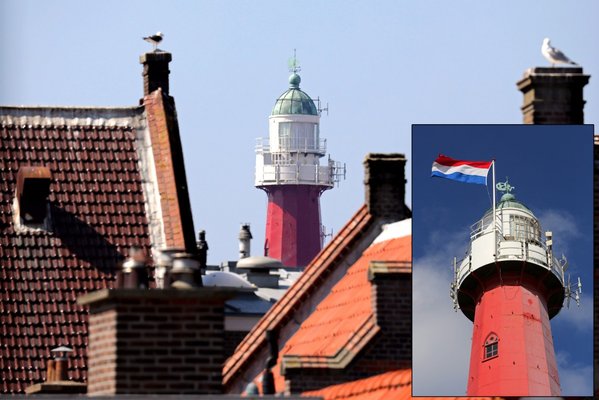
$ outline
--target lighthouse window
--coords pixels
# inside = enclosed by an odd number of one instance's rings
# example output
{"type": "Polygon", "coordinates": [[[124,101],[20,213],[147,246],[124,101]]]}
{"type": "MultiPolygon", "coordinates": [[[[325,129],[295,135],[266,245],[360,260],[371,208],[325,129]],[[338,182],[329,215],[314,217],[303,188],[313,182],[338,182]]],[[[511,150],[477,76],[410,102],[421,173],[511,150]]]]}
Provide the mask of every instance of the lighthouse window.
{"type": "Polygon", "coordinates": [[[486,359],[497,356],[498,350],[498,343],[496,342],[485,346],[485,359],[486,359]]]}
{"type": "Polygon", "coordinates": [[[497,356],[498,354],[498,338],[496,334],[495,333],[490,333],[485,341],[484,348],[484,357],[483,361],[497,356]]]}
{"type": "Polygon", "coordinates": [[[532,242],[539,242],[540,238],[540,228],[538,222],[530,218],[520,216],[512,215],[510,218],[510,229],[511,233],[515,240],[532,242]]]}

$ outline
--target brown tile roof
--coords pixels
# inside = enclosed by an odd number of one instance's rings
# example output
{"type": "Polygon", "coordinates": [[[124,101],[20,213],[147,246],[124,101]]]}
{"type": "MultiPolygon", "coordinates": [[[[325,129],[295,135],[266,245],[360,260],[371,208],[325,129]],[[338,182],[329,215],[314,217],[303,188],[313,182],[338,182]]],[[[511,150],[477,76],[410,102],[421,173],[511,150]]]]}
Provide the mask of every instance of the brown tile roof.
{"type": "Polygon", "coordinates": [[[281,351],[283,358],[290,364],[313,367],[325,365],[340,354],[354,354],[364,345],[366,340],[378,331],[372,297],[372,285],[368,278],[368,269],[372,261],[382,262],[386,261],[406,263],[405,272],[411,274],[411,235],[409,234],[372,244],[348,270],[341,280],[334,286],[328,296],[318,305],[314,311],[301,325],[297,332],[287,342],[281,351]]]}
{"type": "MultiPolygon", "coordinates": [[[[396,400],[409,399],[413,398],[411,394],[412,375],[410,369],[393,371],[363,379],[358,380],[331,386],[315,391],[304,392],[301,396],[312,397],[321,397],[325,400],[385,400],[392,399],[396,400]]],[[[457,397],[415,397],[415,399],[464,399],[477,400],[490,399],[492,398],[476,397],[467,398],[457,397]]]]}
{"type": "Polygon", "coordinates": [[[1,289],[0,316],[2,325],[0,355],[1,393],[23,392],[26,386],[44,380],[46,360],[51,357],[50,349],[65,344],[75,350],[70,357],[69,377],[74,380],[86,380],[87,313],[84,307],[76,305],[76,297],[87,292],[111,287],[116,267],[131,246],[141,247],[147,255],[151,254],[151,235],[146,210],[141,170],[146,160],[140,159],[137,131],[143,108],[100,109],[0,107],[0,281],[1,289]],[[29,165],[46,165],[52,172],[49,199],[51,229],[22,228],[15,224],[14,199],[18,168],[29,165]]]}
{"type": "Polygon", "coordinates": [[[316,290],[320,288],[350,249],[352,249],[369,228],[375,223],[375,219],[364,204],[332,240],[316,257],[308,266],[298,280],[288,290],[281,299],[277,301],[239,345],[234,353],[226,362],[223,369],[224,385],[228,385],[236,375],[244,373],[243,369],[247,366],[258,353],[266,347],[265,332],[269,329],[279,329],[291,319],[295,310],[316,290]]]}

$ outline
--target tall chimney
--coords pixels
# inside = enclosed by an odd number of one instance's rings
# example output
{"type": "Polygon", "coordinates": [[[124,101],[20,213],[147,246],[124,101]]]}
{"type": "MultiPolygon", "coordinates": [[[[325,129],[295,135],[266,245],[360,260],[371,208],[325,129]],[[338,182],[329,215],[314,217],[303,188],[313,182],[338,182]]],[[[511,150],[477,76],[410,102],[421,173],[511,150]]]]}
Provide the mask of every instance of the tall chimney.
{"type": "Polygon", "coordinates": [[[551,67],[535,67],[527,70],[522,78],[517,84],[518,89],[524,94],[523,104],[521,108],[523,115],[523,123],[528,124],[584,124],[584,110],[583,87],[588,83],[590,75],[583,75],[583,67],[565,67],[561,68],[551,67]]]}
{"type": "Polygon", "coordinates": [[[145,96],[160,88],[165,95],[169,95],[169,64],[172,59],[171,53],[165,52],[152,52],[143,54],[140,57],[140,62],[143,66],[144,96],[145,96]]]}
{"type": "Polygon", "coordinates": [[[364,160],[365,172],[365,201],[371,214],[390,222],[402,220],[410,215],[410,211],[405,205],[405,169],[406,159],[403,154],[395,153],[369,153],[364,160]]]}

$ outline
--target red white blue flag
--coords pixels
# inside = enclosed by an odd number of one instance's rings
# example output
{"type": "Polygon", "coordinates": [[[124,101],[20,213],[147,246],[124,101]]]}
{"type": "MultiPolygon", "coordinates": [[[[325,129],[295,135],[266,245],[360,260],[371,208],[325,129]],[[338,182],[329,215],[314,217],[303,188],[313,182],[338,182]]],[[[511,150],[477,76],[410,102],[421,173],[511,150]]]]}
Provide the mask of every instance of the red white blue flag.
{"type": "Polygon", "coordinates": [[[461,182],[486,185],[487,183],[487,176],[493,161],[474,161],[456,160],[443,155],[440,155],[433,163],[431,176],[444,178],[461,182]]]}

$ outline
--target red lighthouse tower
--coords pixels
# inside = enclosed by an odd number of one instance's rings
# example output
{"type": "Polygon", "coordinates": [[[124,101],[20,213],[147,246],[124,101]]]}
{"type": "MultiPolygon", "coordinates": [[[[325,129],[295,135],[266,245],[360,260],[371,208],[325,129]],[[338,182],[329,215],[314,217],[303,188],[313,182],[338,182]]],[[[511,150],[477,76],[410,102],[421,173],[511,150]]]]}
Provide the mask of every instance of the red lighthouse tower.
{"type": "Polygon", "coordinates": [[[301,80],[297,73],[299,69],[294,58],[291,65],[292,74],[289,79],[289,89],[278,98],[269,119],[269,135],[267,139],[260,138],[256,150],[256,169],[255,186],[265,191],[268,196],[268,203],[265,242],[265,255],[281,260],[286,267],[302,267],[307,265],[322,248],[322,233],[320,211],[320,196],[326,190],[332,188],[344,171],[344,167],[329,158],[325,165],[320,165],[320,159],[326,155],[326,140],[321,138],[319,129],[320,119],[319,111],[311,98],[299,88],[301,80]]]}
{"type": "Polygon", "coordinates": [[[513,188],[506,182],[496,185],[506,192],[496,207],[496,219],[491,211],[487,212],[482,219],[472,226],[470,248],[465,259],[454,263],[454,280],[451,286],[451,295],[455,305],[474,323],[467,391],[467,396],[558,396],[561,392],[551,330],[550,321],[561,309],[565,298],[573,297],[578,301],[580,289],[580,280],[576,291],[571,292],[568,284],[564,284],[564,273],[567,268],[566,260],[558,261],[552,254],[552,233],[547,231],[542,238],[540,224],[530,209],[508,192],[513,188]]]}

